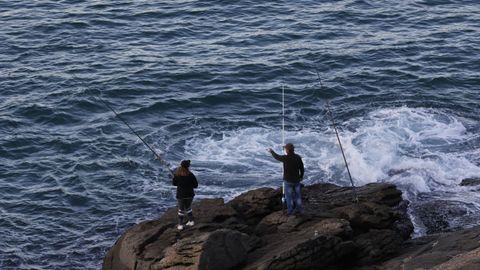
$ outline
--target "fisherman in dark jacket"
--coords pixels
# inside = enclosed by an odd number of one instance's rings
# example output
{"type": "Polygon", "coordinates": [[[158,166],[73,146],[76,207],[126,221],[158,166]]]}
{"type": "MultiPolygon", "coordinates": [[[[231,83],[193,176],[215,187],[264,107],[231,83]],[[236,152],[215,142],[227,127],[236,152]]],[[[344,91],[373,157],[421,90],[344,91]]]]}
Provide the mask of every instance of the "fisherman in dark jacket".
{"type": "Polygon", "coordinates": [[[287,215],[293,214],[297,212],[302,213],[303,211],[301,197],[301,186],[300,182],[303,180],[304,172],[304,165],[301,157],[294,152],[294,145],[288,142],[284,147],[287,154],[285,155],[279,155],[271,149],[268,150],[276,160],[283,162],[283,177],[285,189],[285,197],[287,205],[287,215]]]}
{"type": "Polygon", "coordinates": [[[184,218],[186,214],[189,221],[185,224],[188,226],[194,226],[194,219],[191,207],[194,195],[194,188],[198,188],[198,183],[196,178],[194,174],[189,170],[190,164],[190,160],[183,160],[180,167],[176,170],[172,181],[172,185],[177,186],[176,199],[177,199],[178,213],[178,230],[183,230],[184,226],[184,218]]]}

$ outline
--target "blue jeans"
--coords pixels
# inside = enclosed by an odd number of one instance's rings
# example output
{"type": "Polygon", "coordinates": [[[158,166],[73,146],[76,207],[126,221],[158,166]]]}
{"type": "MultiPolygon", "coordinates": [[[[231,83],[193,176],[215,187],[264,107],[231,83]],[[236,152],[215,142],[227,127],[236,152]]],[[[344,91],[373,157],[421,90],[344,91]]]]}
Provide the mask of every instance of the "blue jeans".
{"type": "Polygon", "coordinates": [[[285,187],[285,196],[287,207],[287,214],[292,214],[296,212],[301,213],[303,212],[301,196],[301,184],[299,183],[293,183],[286,181],[284,181],[285,187]]]}

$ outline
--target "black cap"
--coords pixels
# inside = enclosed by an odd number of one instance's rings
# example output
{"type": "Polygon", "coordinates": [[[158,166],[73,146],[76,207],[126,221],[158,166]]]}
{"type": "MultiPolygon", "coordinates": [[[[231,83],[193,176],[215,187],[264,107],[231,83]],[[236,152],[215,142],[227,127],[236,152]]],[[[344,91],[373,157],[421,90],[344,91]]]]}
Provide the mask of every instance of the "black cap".
{"type": "Polygon", "coordinates": [[[294,151],[294,145],[292,143],[288,143],[283,147],[288,151],[294,151]]]}
{"type": "Polygon", "coordinates": [[[190,165],[191,161],[189,160],[182,160],[181,162],[181,166],[186,168],[190,167],[190,165]]]}

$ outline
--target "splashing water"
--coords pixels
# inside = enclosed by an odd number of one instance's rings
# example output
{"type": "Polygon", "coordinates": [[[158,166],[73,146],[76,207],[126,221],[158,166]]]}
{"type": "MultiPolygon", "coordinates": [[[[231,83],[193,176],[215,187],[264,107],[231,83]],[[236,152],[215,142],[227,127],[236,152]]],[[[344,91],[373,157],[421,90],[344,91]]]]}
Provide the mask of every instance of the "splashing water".
{"type": "MultiPolygon", "coordinates": [[[[454,200],[460,200],[471,207],[468,211],[473,211],[476,215],[480,214],[480,196],[474,191],[469,191],[459,185],[462,179],[480,176],[480,166],[471,158],[479,154],[480,149],[473,147],[467,152],[462,145],[466,141],[478,141],[478,135],[469,133],[460,119],[446,113],[431,109],[400,107],[400,108],[376,110],[361,117],[351,119],[343,125],[340,135],[355,184],[358,186],[374,182],[387,182],[394,183],[404,191],[404,197],[414,203],[419,193],[443,193],[448,192],[469,193],[461,196],[450,197],[454,200]]],[[[217,178],[235,180],[241,179],[243,185],[247,182],[250,186],[278,185],[281,174],[281,165],[267,154],[266,147],[276,148],[280,151],[281,139],[279,131],[265,128],[247,128],[205,137],[194,137],[185,141],[186,154],[206,170],[200,174],[207,178],[217,178]]],[[[306,169],[305,183],[329,182],[342,185],[350,185],[339,147],[331,129],[324,127],[319,130],[286,131],[287,141],[294,143],[297,152],[303,157],[306,169]]],[[[223,193],[227,200],[241,191],[230,189],[223,193]]]]}

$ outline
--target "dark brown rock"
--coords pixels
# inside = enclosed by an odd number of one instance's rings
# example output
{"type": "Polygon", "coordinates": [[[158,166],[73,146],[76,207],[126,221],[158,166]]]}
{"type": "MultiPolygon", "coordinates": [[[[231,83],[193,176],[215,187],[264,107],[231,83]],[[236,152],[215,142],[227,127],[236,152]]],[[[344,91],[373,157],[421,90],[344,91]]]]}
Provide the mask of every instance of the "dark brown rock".
{"type": "Polygon", "coordinates": [[[358,188],[358,194],[360,201],[366,201],[382,205],[393,207],[399,204],[403,200],[401,196],[401,190],[397,189],[395,185],[386,183],[372,183],[358,188]]]}
{"type": "Polygon", "coordinates": [[[240,195],[229,202],[228,205],[235,209],[244,220],[248,224],[255,224],[267,215],[271,213],[282,209],[281,200],[281,192],[279,189],[275,190],[275,189],[265,187],[254,190],[249,191],[240,195]]]}
{"type": "MultiPolygon", "coordinates": [[[[305,201],[308,202],[307,208],[308,208],[314,212],[322,213],[322,211],[327,211],[334,208],[345,206],[353,204],[355,198],[352,188],[348,187],[342,187],[331,184],[316,184],[308,187],[304,192],[305,201]]],[[[401,191],[396,188],[395,185],[384,183],[375,183],[373,184],[368,184],[364,186],[356,188],[356,193],[360,202],[368,202],[391,207],[397,206],[403,200],[401,196],[401,191]]]]}
{"type": "Polygon", "coordinates": [[[401,193],[391,184],[371,184],[357,189],[360,203],[352,203],[352,189],[328,184],[316,184],[302,189],[305,213],[297,215],[286,216],[282,209],[280,197],[280,189],[262,188],[244,193],[225,204],[222,199],[206,199],[194,202],[193,209],[196,219],[196,225],[179,232],[176,228],[176,208],[171,208],[158,220],[143,222],[132,227],[122,235],[105,257],[103,270],[179,269],[347,269],[353,266],[379,263],[396,252],[406,236],[410,234],[413,228],[406,212],[406,207],[402,207],[401,193]]]}
{"type": "Polygon", "coordinates": [[[305,217],[300,215],[299,216],[291,215],[287,216],[281,211],[276,211],[267,216],[262,219],[256,227],[255,232],[257,235],[261,235],[278,232],[278,231],[283,232],[291,232],[295,230],[301,224],[305,222],[305,217]]]}
{"type": "Polygon", "coordinates": [[[352,227],[363,229],[367,230],[372,228],[376,229],[380,229],[389,228],[395,220],[393,216],[394,214],[391,208],[385,205],[381,205],[374,203],[368,203],[366,202],[364,203],[353,204],[333,209],[334,212],[338,213],[340,217],[346,219],[350,221],[352,227]]]}
{"type": "Polygon", "coordinates": [[[425,227],[427,234],[430,234],[442,232],[448,232],[453,231],[458,229],[455,224],[451,224],[449,220],[460,219],[464,219],[468,211],[468,207],[465,203],[460,201],[444,200],[432,200],[427,202],[420,202],[413,205],[413,208],[425,227]]]}
{"type": "Polygon", "coordinates": [[[480,185],[480,178],[466,178],[461,181],[460,186],[476,186],[480,185]]]}
{"type": "Polygon", "coordinates": [[[247,269],[268,269],[272,270],[307,269],[321,269],[329,265],[347,255],[353,250],[353,246],[341,245],[342,241],[340,238],[329,235],[320,235],[305,239],[300,237],[296,238],[296,241],[289,241],[277,246],[269,253],[260,259],[258,263],[246,268],[247,269]]]}
{"type": "Polygon", "coordinates": [[[456,232],[437,234],[415,239],[407,242],[400,255],[378,266],[378,269],[443,269],[447,270],[460,269],[480,269],[480,226],[462,230],[456,232]]]}
{"type": "Polygon", "coordinates": [[[395,215],[395,220],[392,227],[398,234],[400,236],[405,240],[409,239],[411,234],[414,229],[413,225],[408,214],[407,210],[409,203],[408,201],[403,201],[393,208],[394,210],[393,214],[395,215]]]}
{"type": "Polygon", "coordinates": [[[249,248],[249,239],[248,235],[240,233],[236,231],[228,230],[216,230],[216,231],[204,233],[188,238],[180,240],[173,245],[164,250],[164,256],[160,261],[152,263],[149,269],[202,269],[217,270],[230,269],[240,264],[246,259],[249,248]]]}
{"type": "Polygon", "coordinates": [[[356,254],[357,258],[356,263],[358,265],[366,265],[373,264],[379,261],[382,261],[390,257],[396,253],[399,249],[404,240],[395,231],[386,229],[387,230],[375,230],[373,229],[366,233],[357,236],[354,240],[356,247],[358,251],[356,254]]]}
{"type": "Polygon", "coordinates": [[[237,213],[230,207],[224,204],[223,199],[205,199],[193,204],[192,208],[195,214],[197,225],[193,228],[180,232],[175,228],[176,224],[177,212],[176,208],[170,208],[159,220],[143,222],[131,228],[125,232],[121,239],[117,241],[112,249],[107,255],[104,261],[104,269],[113,269],[117,270],[128,269],[149,269],[150,265],[156,261],[161,260],[165,249],[169,247],[178,240],[198,235],[199,232],[212,231],[228,227],[242,230],[246,226],[238,223],[236,217],[237,213]]]}
{"type": "Polygon", "coordinates": [[[330,218],[332,219],[326,219],[321,221],[317,223],[312,226],[312,230],[317,234],[323,234],[337,236],[343,239],[350,239],[353,235],[353,231],[348,220],[342,219],[330,218]]]}

